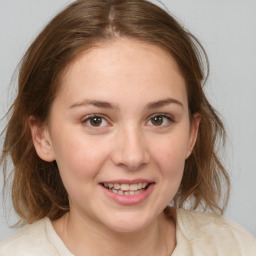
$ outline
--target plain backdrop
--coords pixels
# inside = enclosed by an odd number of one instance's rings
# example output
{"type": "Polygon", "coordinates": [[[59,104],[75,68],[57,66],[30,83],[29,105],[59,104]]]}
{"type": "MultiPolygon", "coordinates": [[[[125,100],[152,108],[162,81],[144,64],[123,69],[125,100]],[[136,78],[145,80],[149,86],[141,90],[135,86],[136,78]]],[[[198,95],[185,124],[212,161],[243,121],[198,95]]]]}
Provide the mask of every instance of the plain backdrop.
{"type": "MultiPolygon", "coordinates": [[[[228,138],[225,155],[223,159],[231,176],[232,188],[230,202],[225,215],[238,222],[256,236],[256,143],[256,14],[256,0],[192,0],[166,0],[162,1],[173,15],[200,40],[207,52],[210,61],[211,71],[210,76],[205,88],[206,92],[212,103],[221,114],[227,130],[228,138]]],[[[5,114],[15,94],[16,77],[11,77],[20,59],[31,42],[49,20],[61,9],[71,2],[67,0],[46,0],[42,1],[36,0],[0,0],[0,117],[5,114]]],[[[16,219],[11,207],[9,198],[3,208],[1,197],[0,202],[0,241],[17,231],[8,227],[16,219]]],[[[2,187],[3,176],[1,172],[0,185],[2,187]]],[[[3,121],[0,128],[4,127],[3,121]]]]}

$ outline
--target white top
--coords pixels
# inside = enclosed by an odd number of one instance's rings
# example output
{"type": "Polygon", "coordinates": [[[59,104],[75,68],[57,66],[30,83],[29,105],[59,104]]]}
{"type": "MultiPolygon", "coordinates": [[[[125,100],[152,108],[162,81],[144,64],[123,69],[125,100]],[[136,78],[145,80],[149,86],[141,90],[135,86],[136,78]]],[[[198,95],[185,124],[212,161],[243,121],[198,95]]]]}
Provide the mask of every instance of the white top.
{"type": "MultiPolygon", "coordinates": [[[[172,256],[188,256],[192,255],[201,256],[226,256],[230,255],[235,256],[256,256],[256,239],[251,234],[238,224],[218,215],[203,213],[178,209],[176,218],[176,236],[177,244],[172,256]]],[[[43,219],[25,227],[11,237],[0,243],[0,256],[70,256],[74,256],[66,247],[55,231],[48,217],[43,219]]]]}

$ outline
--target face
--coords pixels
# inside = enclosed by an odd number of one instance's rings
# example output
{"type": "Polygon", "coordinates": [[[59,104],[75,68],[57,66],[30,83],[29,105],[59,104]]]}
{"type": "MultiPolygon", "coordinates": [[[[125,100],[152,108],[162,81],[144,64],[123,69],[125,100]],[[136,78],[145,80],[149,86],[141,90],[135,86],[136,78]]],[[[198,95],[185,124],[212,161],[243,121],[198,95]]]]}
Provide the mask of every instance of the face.
{"type": "Polygon", "coordinates": [[[78,57],[67,69],[63,76],[59,93],[53,103],[48,124],[43,131],[38,132],[38,128],[32,128],[35,147],[40,157],[47,161],[56,160],[59,168],[60,174],[69,196],[71,213],[89,221],[116,231],[135,231],[146,227],[154,222],[174,197],[179,187],[182,178],[185,160],[190,154],[194,144],[199,120],[195,117],[190,121],[185,83],[173,58],[161,49],[155,46],[130,40],[122,40],[98,46],[78,57]]]}

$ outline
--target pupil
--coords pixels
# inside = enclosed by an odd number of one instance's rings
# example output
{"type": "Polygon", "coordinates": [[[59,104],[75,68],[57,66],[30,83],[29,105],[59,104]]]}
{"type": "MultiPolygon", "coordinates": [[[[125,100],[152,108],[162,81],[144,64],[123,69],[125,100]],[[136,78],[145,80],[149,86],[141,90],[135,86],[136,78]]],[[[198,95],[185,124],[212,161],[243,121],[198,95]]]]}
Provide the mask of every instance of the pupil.
{"type": "Polygon", "coordinates": [[[161,125],[163,122],[163,118],[160,116],[156,116],[158,117],[154,117],[153,120],[153,124],[157,125],[161,125]]]}
{"type": "Polygon", "coordinates": [[[90,121],[91,125],[94,126],[99,126],[102,122],[102,121],[101,117],[93,117],[90,121]]]}

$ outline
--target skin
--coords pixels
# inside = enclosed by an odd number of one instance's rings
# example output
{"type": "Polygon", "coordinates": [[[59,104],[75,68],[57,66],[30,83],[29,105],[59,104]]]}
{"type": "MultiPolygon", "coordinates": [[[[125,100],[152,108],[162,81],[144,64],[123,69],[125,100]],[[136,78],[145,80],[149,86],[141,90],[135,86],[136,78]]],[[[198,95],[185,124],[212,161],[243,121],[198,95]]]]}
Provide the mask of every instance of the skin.
{"type": "Polygon", "coordinates": [[[35,147],[39,156],[46,161],[56,160],[64,184],[68,192],[70,204],[70,212],[53,223],[54,228],[69,250],[76,255],[145,255],[170,255],[176,246],[175,223],[172,219],[166,217],[163,211],[176,194],[182,178],[185,160],[191,153],[196,139],[200,116],[194,115],[190,121],[185,82],[174,59],[162,49],[156,46],[132,40],[123,39],[100,45],[82,54],[69,65],[62,78],[61,87],[53,104],[47,125],[38,127],[34,121],[30,125],[35,147]],[[129,205],[123,205],[108,197],[100,183],[106,181],[121,179],[146,179],[152,181],[154,185],[148,197],[140,203],[129,205]],[[93,114],[100,115],[98,127],[89,117],[93,114]],[[152,119],[156,114],[159,119],[152,119]]]}

